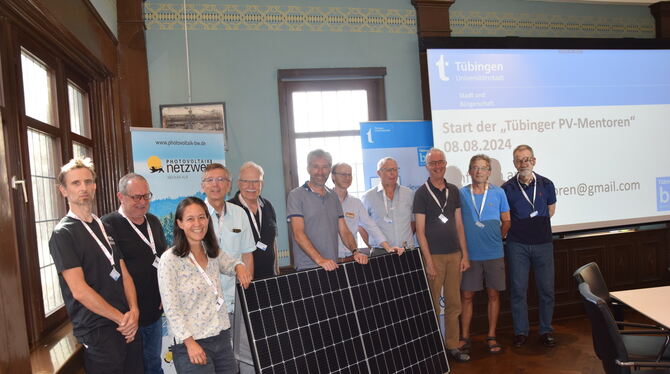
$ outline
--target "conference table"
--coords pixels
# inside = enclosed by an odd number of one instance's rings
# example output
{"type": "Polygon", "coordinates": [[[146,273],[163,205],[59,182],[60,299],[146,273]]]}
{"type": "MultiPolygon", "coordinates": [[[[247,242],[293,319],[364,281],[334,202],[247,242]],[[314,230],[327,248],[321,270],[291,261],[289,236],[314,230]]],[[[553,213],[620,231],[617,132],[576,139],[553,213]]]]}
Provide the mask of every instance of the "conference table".
{"type": "Polygon", "coordinates": [[[670,286],[656,287],[610,292],[611,297],[629,306],[664,327],[670,329],[670,286]]]}

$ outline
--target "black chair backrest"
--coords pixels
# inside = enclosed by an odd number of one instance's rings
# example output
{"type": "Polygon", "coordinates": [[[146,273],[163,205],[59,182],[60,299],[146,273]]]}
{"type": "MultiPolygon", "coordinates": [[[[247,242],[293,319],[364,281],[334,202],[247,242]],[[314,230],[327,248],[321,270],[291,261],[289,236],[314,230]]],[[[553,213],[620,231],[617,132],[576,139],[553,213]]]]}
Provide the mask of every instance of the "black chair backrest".
{"type": "Polygon", "coordinates": [[[601,359],[606,374],[626,374],[630,373],[630,368],[616,365],[615,360],[619,360],[623,362],[628,361],[628,354],[614,319],[605,301],[592,292],[587,282],[584,282],[579,285],[579,290],[588,316],[591,322],[592,330],[592,336],[595,354],[601,359]]]}
{"type": "Polygon", "coordinates": [[[608,304],[610,301],[609,291],[598,265],[594,262],[592,262],[582,266],[573,273],[573,275],[577,281],[578,284],[587,283],[590,288],[590,292],[602,299],[608,304]]]}

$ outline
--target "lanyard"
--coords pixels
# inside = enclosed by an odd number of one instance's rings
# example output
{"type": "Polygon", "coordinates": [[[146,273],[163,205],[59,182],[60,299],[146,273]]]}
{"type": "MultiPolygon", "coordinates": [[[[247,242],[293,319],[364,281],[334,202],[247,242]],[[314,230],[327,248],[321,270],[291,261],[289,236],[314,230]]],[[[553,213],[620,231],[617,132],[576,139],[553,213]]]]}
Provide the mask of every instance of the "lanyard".
{"type": "Polygon", "coordinates": [[[388,205],[388,198],[385,191],[382,189],[383,198],[385,210],[385,215],[386,217],[390,217],[388,205]]]}
{"type": "Polygon", "coordinates": [[[481,217],[485,204],[485,202],[487,198],[488,188],[489,188],[488,183],[486,185],[484,194],[480,208],[477,208],[477,207],[474,195],[473,187],[472,185],[470,186],[471,198],[474,207],[477,214],[478,220],[481,221],[481,217]]]}
{"type": "Polygon", "coordinates": [[[190,251],[189,253],[189,257],[194,264],[198,270],[200,274],[209,286],[212,288],[214,295],[218,297],[218,293],[217,289],[215,285],[207,274],[202,268],[196,260],[194,256],[190,251]]]}
{"type": "Polygon", "coordinates": [[[239,198],[239,199],[243,206],[249,211],[252,222],[257,234],[259,238],[261,237],[261,233],[260,229],[262,226],[262,205],[261,200],[257,198],[258,215],[259,217],[258,222],[256,221],[255,214],[253,213],[244,199],[240,193],[239,198]]]}
{"type": "Polygon", "coordinates": [[[534,211],[535,210],[534,206],[536,197],[537,185],[537,181],[534,173],[532,173],[533,177],[534,182],[535,180],[533,195],[533,200],[531,201],[524,188],[522,188],[521,183],[520,185],[518,174],[517,175],[517,183],[524,197],[529,203],[532,207],[534,211]]]}
{"type": "MultiPolygon", "coordinates": [[[[113,255],[107,248],[93,232],[91,228],[82,220],[75,214],[70,210],[67,215],[67,216],[77,220],[81,221],[83,225],[89,233],[97,243],[111,264],[112,268],[114,268],[114,262],[113,255]]],[[[106,241],[111,249],[111,246],[107,234],[101,221],[95,214],[92,214],[92,218],[96,221],[101,230],[106,241]]]]}
{"type": "Polygon", "coordinates": [[[446,185],[446,181],[445,184],[445,201],[443,205],[440,205],[438,198],[435,195],[430,187],[428,183],[428,181],[426,181],[424,185],[425,185],[429,193],[432,197],[435,202],[436,202],[437,206],[441,209],[441,213],[444,214],[444,210],[446,207],[448,199],[449,193],[448,187],[446,185]]]}
{"type": "Polygon", "coordinates": [[[152,252],[156,257],[156,248],[153,236],[151,227],[145,215],[144,218],[147,225],[147,229],[149,237],[148,240],[144,235],[136,226],[125,214],[121,208],[119,208],[118,213],[127,220],[130,225],[142,240],[151,248],[152,252]]]}

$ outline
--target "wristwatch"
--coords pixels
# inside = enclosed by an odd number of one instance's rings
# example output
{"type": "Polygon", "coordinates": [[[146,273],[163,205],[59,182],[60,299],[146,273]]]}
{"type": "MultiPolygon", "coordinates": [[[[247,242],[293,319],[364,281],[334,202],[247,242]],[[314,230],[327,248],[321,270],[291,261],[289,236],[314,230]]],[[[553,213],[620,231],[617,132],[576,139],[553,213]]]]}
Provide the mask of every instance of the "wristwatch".
{"type": "Polygon", "coordinates": [[[352,250],[351,249],[352,255],[358,252],[358,248],[356,248],[352,250]]]}

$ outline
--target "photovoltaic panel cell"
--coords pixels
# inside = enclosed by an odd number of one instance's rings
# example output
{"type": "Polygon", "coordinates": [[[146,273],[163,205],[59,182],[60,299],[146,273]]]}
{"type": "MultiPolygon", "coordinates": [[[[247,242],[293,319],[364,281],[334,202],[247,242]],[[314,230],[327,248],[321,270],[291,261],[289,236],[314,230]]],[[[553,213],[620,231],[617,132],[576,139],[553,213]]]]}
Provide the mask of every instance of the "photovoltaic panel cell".
{"type": "Polygon", "coordinates": [[[370,258],[367,266],[352,262],[341,264],[337,270],[328,272],[318,268],[255,281],[246,289],[238,288],[256,371],[261,374],[300,373],[396,373],[441,374],[449,371],[446,354],[435,316],[419,250],[409,250],[403,256],[387,255],[370,258]]]}

